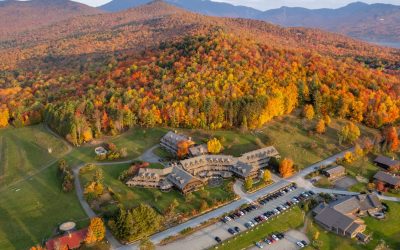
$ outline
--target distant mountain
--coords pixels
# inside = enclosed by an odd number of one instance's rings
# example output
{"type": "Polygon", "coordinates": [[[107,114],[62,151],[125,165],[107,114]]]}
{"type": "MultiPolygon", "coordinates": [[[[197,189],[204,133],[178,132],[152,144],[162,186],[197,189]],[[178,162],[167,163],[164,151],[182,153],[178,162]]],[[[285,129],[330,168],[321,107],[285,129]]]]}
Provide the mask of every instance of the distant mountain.
{"type": "Polygon", "coordinates": [[[75,2],[67,0],[34,0],[26,1],[6,0],[4,1],[0,1],[0,39],[16,33],[28,31],[77,16],[97,14],[103,12],[99,9],[75,2]]]}
{"type": "Polygon", "coordinates": [[[338,9],[323,9],[311,10],[303,8],[294,8],[284,7],[277,9],[264,12],[257,18],[277,24],[285,26],[296,26],[320,28],[326,30],[340,33],[364,40],[377,41],[383,41],[400,42],[400,6],[385,4],[368,4],[357,2],[338,9]]]}
{"type": "MultiPolygon", "coordinates": [[[[235,6],[227,3],[215,2],[208,0],[163,0],[166,2],[173,5],[198,13],[206,15],[224,17],[229,17],[254,18],[262,14],[263,12],[249,7],[241,6],[235,6]]],[[[137,6],[152,2],[152,0],[114,0],[100,7],[103,11],[117,12],[125,9],[137,7],[137,6]]]]}
{"type": "MultiPolygon", "coordinates": [[[[338,9],[320,9],[312,10],[304,8],[290,7],[284,7],[263,12],[255,9],[243,6],[235,6],[230,4],[210,1],[211,0],[164,0],[169,3],[197,13],[213,16],[228,17],[238,17],[262,20],[289,27],[309,27],[318,28],[351,36],[355,38],[371,41],[380,42],[400,42],[400,6],[385,4],[367,4],[359,2],[353,3],[338,9]]],[[[151,0],[114,0],[109,3],[100,7],[100,9],[113,12],[135,7],[147,3],[151,2],[151,0]]]]}

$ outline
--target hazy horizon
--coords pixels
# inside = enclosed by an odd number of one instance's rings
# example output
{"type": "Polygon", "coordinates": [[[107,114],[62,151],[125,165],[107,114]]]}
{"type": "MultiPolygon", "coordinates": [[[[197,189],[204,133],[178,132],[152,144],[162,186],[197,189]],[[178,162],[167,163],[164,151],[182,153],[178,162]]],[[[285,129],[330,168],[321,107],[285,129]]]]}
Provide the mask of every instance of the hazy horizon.
{"type": "MultiPolygon", "coordinates": [[[[294,7],[303,7],[312,9],[325,8],[339,8],[356,1],[348,0],[273,0],[269,1],[265,0],[211,0],[217,2],[224,2],[229,3],[235,5],[241,5],[263,10],[278,8],[283,6],[294,7]]],[[[83,3],[92,6],[99,6],[112,1],[110,0],[74,0],[74,1],[83,3]]],[[[360,1],[370,4],[375,3],[384,3],[391,4],[400,5],[400,0],[383,0],[379,1],[369,0],[360,1]]]]}

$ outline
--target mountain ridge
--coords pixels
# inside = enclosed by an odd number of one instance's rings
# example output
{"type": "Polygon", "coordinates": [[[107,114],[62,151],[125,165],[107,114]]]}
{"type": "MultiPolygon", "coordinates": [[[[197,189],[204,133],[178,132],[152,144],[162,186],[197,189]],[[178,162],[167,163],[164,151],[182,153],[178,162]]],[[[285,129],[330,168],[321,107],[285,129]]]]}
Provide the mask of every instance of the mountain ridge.
{"type": "Polygon", "coordinates": [[[35,0],[25,1],[8,0],[4,1],[0,1],[0,39],[8,37],[9,35],[13,35],[17,33],[29,31],[77,16],[98,14],[103,12],[102,10],[76,2],[67,0],[35,0]]]}
{"type": "MultiPolygon", "coordinates": [[[[361,2],[357,2],[351,3],[343,7],[332,9],[325,8],[321,9],[310,9],[299,7],[281,7],[281,8],[263,11],[244,6],[238,6],[227,3],[215,2],[208,0],[194,0],[190,1],[180,0],[164,0],[169,3],[197,13],[214,16],[247,18],[266,21],[287,27],[303,27],[318,28],[347,35],[359,39],[371,41],[392,42],[400,42],[400,28],[398,28],[400,21],[400,6],[387,4],[368,4],[361,2]],[[389,19],[384,22],[371,18],[375,16],[381,16],[381,19],[389,19]]],[[[117,11],[128,8],[151,2],[151,0],[114,0],[98,8],[107,11],[117,11]]]]}

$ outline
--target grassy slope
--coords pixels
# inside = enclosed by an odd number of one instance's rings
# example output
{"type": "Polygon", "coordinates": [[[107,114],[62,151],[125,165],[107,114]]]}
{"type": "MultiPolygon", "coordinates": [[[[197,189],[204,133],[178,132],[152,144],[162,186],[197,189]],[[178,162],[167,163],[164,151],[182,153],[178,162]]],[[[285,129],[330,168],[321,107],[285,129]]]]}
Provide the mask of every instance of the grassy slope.
{"type": "Polygon", "coordinates": [[[20,178],[29,174],[47,165],[60,157],[66,153],[68,149],[65,143],[56,137],[47,132],[43,125],[37,125],[37,126],[15,129],[6,129],[0,130],[0,188],[20,179],[20,178]],[[47,152],[49,148],[53,149],[51,153],[47,152]]]}
{"type": "MultiPolygon", "coordinates": [[[[53,165],[28,180],[7,188],[1,191],[0,208],[0,249],[26,249],[33,245],[41,242],[44,238],[49,237],[57,225],[67,220],[79,221],[78,225],[83,226],[87,225],[86,215],[81,208],[74,192],[67,195],[60,191],[60,184],[56,176],[57,164],[53,165]]],[[[65,143],[48,133],[42,125],[18,129],[5,129],[0,131],[0,137],[8,139],[5,146],[3,139],[1,148],[8,159],[7,166],[3,161],[4,157],[3,153],[1,162],[13,175],[15,181],[28,174],[29,170],[42,168],[47,163],[59,158],[66,150],[65,143]],[[53,149],[53,153],[49,156],[47,149],[50,145],[53,149]]],[[[119,147],[128,147],[129,158],[137,157],[143,151],[157,142],[165,130],[161,129],[146,130],[139,129],[128,132],[121,136],[110,139],[119,147]]],[[[81,147],[75,149],[65,157],[72,166],[84,162],[94,162],[94,147],[81,147]]]]}
{"type": "Polygon", "coordinates": [[[392,202],[387,202],[390,208],[390,211],[387,218],[382,221],[377,220],[373,218],[369,217],[363,218],[367,226],[367,232],[372,233],[373,237],[372,241],[366,245],[358,244],[356,240],[352,240],[338,236],[332,233],[325,231],[318,226],[314,224],[308,224],[308,230],[307,234],[311,240],[316,230],[319,230],[320,234],[319,238],[323,243],[321,250],[371,250],[375,249],[376,245],[379,244],[380,240],[384,240],[392,249],[400,249],[400,240],[399,242],[400,234],[400,215],[398,211],[400,210],[400,204],[392,202]]]}
{"type": "Polygon", "coordinates": [[[26,249],[33,245],[41,242],[43,238],[49,237],[58,224],[68,220],[79,221],[78,225],[84,226],[87,222],[86,215],[79,205],[75,193],[64,194],[59,188],[60,184],[56,177],[56,165],[47,169],[34,177],[11,188],[1,191],[0,208],[0,249],[26,249]]]}
{"type": "Polygon", "coordinates": [[[303,219],[304,217],[301,210],[297,206],[294,209],[280,216],[269,222],[264,223],[257,227],[249,231],[242,233],[230,240],[224,242],[213,249],[224,249],[228,250],[233,249],[245,249],[250,246],[255,244],[255,242],[262,240],[267,236],[272,233],[277,231],[284,232],[288,230],[300,227],[303,223],[303,219]]]}

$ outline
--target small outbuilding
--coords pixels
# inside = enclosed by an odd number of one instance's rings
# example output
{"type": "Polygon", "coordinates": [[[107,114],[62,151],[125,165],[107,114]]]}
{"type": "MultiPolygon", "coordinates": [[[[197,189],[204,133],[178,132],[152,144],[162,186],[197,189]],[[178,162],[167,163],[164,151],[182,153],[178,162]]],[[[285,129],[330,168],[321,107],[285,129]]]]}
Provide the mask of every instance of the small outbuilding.
{"type": "Polygon", "coordinates": [[[326,168],[322,170],[322,174],[324,174],[329,180],[333,180],[337,179],[346,175],[346,171],[344,167],[340,165],[336,165],[338,166],[333,166],[326,168]]]}
{"type": "Polygon", "coordinates": [[[397,176],[391,173],[382,171],[378,171],[374,176],[374,179],[377,183],[379,181],[384,183],[385,185],[385,187],[392,189],[399,189],[400,187],[400,176],[397,176]]]}

